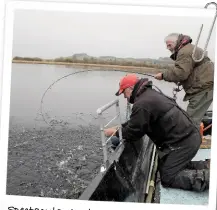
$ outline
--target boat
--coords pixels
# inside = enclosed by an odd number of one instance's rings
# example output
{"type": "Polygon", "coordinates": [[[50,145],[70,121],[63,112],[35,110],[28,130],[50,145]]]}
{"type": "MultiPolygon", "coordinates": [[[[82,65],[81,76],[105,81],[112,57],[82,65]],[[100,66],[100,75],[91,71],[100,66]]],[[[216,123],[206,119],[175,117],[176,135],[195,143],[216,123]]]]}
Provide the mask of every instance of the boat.
{"type": "MultiPolygon", "coordinates": [[[[158,157],[156,151],[156,147],[148,136],[145,136],[138,141],[132,141],[130,142],[122,141],[109,158],[106,149],[107,142],[105,138],[103,129],[110,124],[108,123],[105,127],[101,122],[100,127],[104,158],[104,162],[98,174],[91,182],[79,198],[79,200],[108,201],[127,202],[152,203],[154,198],[157,175],[157,171],[158,157]]],[[[204,136],[211,135],[212,115],[212,111],[207,111],[202,121],[203,125],[205,128],[204,136]]],[[[120,114],[119,101],[117,99],[96,110],[100,119],[103,112],[116,104],[117,116],[111,120],[119,118],[120,114]]],[[[130,107],[128,103],[128,116],[130,107]]],[[[119,135],[121,136],[121,129],[119,129],[119,135]]]]}

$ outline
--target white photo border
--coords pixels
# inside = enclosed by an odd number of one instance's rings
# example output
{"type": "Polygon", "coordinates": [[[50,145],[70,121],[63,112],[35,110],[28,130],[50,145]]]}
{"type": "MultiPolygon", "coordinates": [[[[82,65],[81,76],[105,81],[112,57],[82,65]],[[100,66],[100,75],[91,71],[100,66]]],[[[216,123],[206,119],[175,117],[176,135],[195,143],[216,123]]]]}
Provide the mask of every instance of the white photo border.
{"type": "MultiPolygon", "coordinates": [[[[14,2],[10,2],[6,4],[6,6],[4,40],[2,88],[1,125],[1,133],[0,162],[5,174],[1,174],[0,189],[0,196],[4,209],[9,209],[8,206],[17,206],[18,210],[22,207],[25,209],[32,205],[40,209],[51,209],[55,206],[55,210],[59,209],[63,210],[67,209],[71,210],[84,209],[97,209],[108,208],[118,209],[123,207],[129,209],[135,208],[140,209],[149,208],[153,209],[160,208],[167,208],[171,205],[161,204],[152,204],[130,203],[108,202],[81,201],[77,200],[56,199],[50,198],[40,198],[21,196],[16,196],[6,195],[7,166],[8,144],[9,117],[10,105],[11,70],[12,64],[13,31],[14,14],[15,10],[38,10],[51,11],[74,12],[103,13],[118,14],[141,15],[157,15],[183,17],[214,17],[215,10],[209,9],[182,8],[153,6],[118,5],[112,4],[107,5],[98,3],[97,4],[81,3],[39,2],[16,1],[14,2]]],[[[216,209],[216,182],[217,174],[215,168],[217,156],[215,151],[217,148],[217,131],[213,128],[212,134],[211,165],[210,185],[209,194],[209,206],[190,206],[174,205],[170,207],[182,208],[209,209],[216,209]]],[[[215,122],[217,119],[217,114],[214,110],[216,105],[217,88],[214,84],[213,116],[213,125],[217,124],[215,122]]],[[[217,55],[215,52],[215,64],[217,60],[217,55]]],[[[215,50],[217,47],[217,43],[215,40],[215,50]]],[[[215,82],[217,76],[215,73],[215,82]]]]}

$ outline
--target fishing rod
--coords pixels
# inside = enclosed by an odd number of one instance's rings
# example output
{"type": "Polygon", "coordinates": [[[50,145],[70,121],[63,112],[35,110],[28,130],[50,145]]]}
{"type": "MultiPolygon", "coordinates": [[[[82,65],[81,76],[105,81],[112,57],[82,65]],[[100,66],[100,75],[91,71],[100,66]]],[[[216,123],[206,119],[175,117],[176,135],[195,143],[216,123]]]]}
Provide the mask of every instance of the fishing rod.
{"type": "Polygon", "coordinates": [[[105,71],[112,71],[121,72],[134,73],[143,75],[155,78],[154,75],[153,75],[146,73],[142,73],[141,71],[141,73],[133,71],[121,70],[81,70],[83,71],[79,71],[68,74],[54,81],[45,91],[42,96],[40,104],[40,113],[43,119],[43,120],[47,125],[51,126],[52,125],[48,122],[46,120],[43,113],[43,101],[47,93],[55,84],[61,80],[66,78],[70,76],[82,73],[88,72],[105,71]]]}

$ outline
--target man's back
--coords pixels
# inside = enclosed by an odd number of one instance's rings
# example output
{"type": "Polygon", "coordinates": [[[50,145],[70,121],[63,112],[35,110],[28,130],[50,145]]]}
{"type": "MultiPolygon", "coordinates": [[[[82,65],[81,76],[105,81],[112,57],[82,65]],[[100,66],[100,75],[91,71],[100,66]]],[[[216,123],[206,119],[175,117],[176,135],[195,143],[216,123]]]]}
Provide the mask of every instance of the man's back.
{"type": "Polygon", "coordinates": [[[187,115],[185,111],[180,108],[175,102],[174,100],[169,98],[164,95],[153,89],[148,89],[143,92],[137,99],[134,104],[134,107],[139,107],[146,110],[149,114],[149,122],[148,129],[146,134],[159,146],[163,143],[167,143],[171,144],[175,143],[180,142],[194,133],[199,131],[187,115]]]}
{"type": "MultiPolygon", "coordinates": [[[[213,88],[214,74],[214,66],[210,59],[205,55],[203,60],[197,63],[194,62],[192,58],[193,48],[194,50],[194,45],[193,45],[189,43],[185,46],[178,52],[177,59],[175,63],[176,66],[180,66],[185,69],[181,73],[180,71],[180,76],[181,78],[181,74],[185,74],[183,72],[187,72],[188,76],[185,81],[180,81],[187,94],[188,95],[194,94],[207,89],[209,88],[211,89],[213,88]],[[183,65],[183,64],[185,60],[185,65],[183,65]]],[[[201,48],[197,47],[195,53],[195,57],[199,60],[202,56],[203,51],[201,48]]]]}

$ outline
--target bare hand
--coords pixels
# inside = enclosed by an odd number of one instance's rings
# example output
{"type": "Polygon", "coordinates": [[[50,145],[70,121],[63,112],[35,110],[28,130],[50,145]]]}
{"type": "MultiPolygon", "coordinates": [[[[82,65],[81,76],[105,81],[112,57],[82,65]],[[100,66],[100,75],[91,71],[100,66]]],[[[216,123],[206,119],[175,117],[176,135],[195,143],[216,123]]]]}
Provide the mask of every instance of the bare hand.
{"type": "Polygon", "coordinates": [[[162,73],[159,73],[155,75],[155,79],[160,80],[164,79],[163,78],[162,73]]]}
{"type": "Polygon", "coordinates": [[[105,129],[104,132],[107,137],[111,136],[115,133],[117,129],[113,128],[107,128],[109,129],[105,129]]]}

